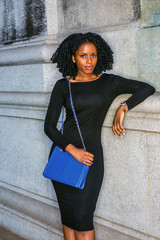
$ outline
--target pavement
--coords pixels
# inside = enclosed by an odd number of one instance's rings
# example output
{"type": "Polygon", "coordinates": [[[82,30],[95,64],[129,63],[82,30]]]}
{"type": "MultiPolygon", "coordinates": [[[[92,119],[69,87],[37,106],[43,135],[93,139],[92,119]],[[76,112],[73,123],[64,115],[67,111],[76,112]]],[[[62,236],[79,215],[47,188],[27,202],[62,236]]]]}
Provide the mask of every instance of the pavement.
{"type": "Polygon", "coordinates": [[[0,240],[24,240],[26,239],[22,238],[8,230],[9,229],[6,229],[0,226],[0,240]]]}

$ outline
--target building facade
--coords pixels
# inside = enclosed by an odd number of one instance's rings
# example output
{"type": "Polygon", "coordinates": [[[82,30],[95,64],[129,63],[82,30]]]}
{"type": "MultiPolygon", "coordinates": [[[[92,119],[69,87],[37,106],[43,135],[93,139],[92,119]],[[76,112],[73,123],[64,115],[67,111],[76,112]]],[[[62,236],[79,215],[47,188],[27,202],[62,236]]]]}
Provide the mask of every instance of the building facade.
{"type": "Polygon", "coordinates": [[[51,181],[46,179],[41,175],[47,162],[50,148],[52,143],[43,130],[45,116],[52,88],[61,75],[50,61],[51,56],[61,41],[72,32],[86,32],[90,31],[98,33],[107,40],[114,52],[115,64],[112,72],[122,76],[147,82],[156,87],[156,93],[148,98],[142,103],[126,113],[124,123],[126,134],[123,138],[115,138],[111,128],[115,112],[120,103],[128,98],[130,94],[118,96],[110,107],[103,125],[102,138],[104,153],[105,175],[94,218],[97,240],[132,240],[136,239],[147,240],[153,240],[160,239],[160,163],[159,159],[160,151],[160,77],[160,0],[142,0],[81,0],[1,0],[0,5],[0,124],[1,141],[0,146],[0,224],[23,237],[35,240],[62,240],[63,237],[59,211],[55,193],[51,181]]]}

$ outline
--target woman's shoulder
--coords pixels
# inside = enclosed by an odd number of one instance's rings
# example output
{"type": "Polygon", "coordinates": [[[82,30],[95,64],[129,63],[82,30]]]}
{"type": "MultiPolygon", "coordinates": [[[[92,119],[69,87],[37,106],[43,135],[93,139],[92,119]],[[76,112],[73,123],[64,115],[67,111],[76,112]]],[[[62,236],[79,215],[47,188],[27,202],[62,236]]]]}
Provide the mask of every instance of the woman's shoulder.
{"type": "Polygon", "coordinates": [[[103,73],[104,77],[107,78],[111,78],[111,79],[120,77],[120,76],[116,74],[111,72],[112,73],[103,73]]]}
{"type": "Polygon", "coordinates": [[[64,93],[66,90],[67,83],[66,85],[67,81],[67,79],[66,78],[62,78],[58,80],[57,80],[54,85],[52,91],[55,91],[59,93],[64,93]]]}
{"type": "Polygon", "coordinates": [[[56,85],[61,85],[67,82],[67,78],[62,78],[56,81],[56,85]]]}
{"type": "Polygon", "coordinates": [[[61,87],[66,86],[67,80],[66,78],[62,78],[58,80],[57,80],[54,85],[54,88],[63,88],[61,87]]]}
{"type": "Polygon", "coordinates": [[[103,73],[103,77],[106,79],[112,79],[116,77],[117,77],[119,76],[113,73],[105,73],[107,72],[103,73]]]}
{"type": "Polygon", "coordinates": [[[113,83],[115,79],[119,77],[119,76],[112,73],[103,73],[102,77],[103,75],[102,79],[103,77],[103,81],[109,83],[107,82],[113,83]]]}

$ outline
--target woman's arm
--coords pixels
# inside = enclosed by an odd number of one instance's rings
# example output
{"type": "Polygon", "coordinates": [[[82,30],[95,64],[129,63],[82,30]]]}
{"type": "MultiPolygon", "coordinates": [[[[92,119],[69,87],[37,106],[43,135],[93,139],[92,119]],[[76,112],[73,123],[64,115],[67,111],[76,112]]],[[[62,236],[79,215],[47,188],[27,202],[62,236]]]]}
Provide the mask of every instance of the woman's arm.
{"type": "Polygon", "coordinates": [[[133,95],[125,101],[127,105],[125,106],[120,106],[117,110],[114,119],[112,129],[114,134],[117,136],[117,134],[121,136],[124,134],[125,134],[125,130],[122,125],[122,124],[124,117],[126,111],[134,107],[144,101],[144,100],[155,92],[155,88],[150,85],[147,83],[140,81],[127,79],[122,77],[113,75],[114,76],[115,86],[115,95],[118,96],[118,95],[128,93],[132,93],[133,95]]]}
{"type": "Polygon", "coordinates": [[[69,140],[63,135],[61,133],[57,128],[57,124],[60,114],[61,110],[64,100],[62,90],[60,84],[60,82],[56,82],[56,83],[52,91],[50,100],[45,119],[44,126],[44,131],[49,138],[57,145],[63,149],[63,151],[67,151],[68,152],[75,158],[80,162],[86,165],[90,166],[93,164],[94,156],[93,154],[83,149],[80,149],[71,144],[69,140]]]}
{"type": "Polygon", "coordinates": [[[48,107],[44,123],[44,131],[46,134],[53,142],[64,150],[69,143],[70,145],[70,141],[63,135],[60,132],[57,128],[57,124],[61,111],[62,106],[64,101],[61,87],[62,87],[59,81],[57,81],[52,91],[49,104],[48,107]]]}
{"type": "Polygon", "coordinates": [[[115,94],[116,96],[127,93],[129,94],[129,93],[133,94],[131,97],[126,100],[126,103],[128,107],[128,111],[129,110],[142,102],[148,97],[153,94],[154,94],[155,90],[155,88],[149,84],[141,81],[136,80],[132,80],[119,76],[113,75],[114,86],[115,94]]]}

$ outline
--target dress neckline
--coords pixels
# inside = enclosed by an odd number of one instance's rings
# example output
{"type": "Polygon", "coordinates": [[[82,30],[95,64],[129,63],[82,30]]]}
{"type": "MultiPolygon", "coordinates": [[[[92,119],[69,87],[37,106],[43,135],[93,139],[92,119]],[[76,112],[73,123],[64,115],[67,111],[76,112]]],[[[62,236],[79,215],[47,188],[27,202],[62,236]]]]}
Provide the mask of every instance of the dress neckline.
{"type": "Polygon", "coordinates": [[[89,83],[98,81],[104,74],[103,72],[102,75],[98,78],[94,80],[90,81],[81,81],[77,82],[79,81],[75,82],[72,82],[70,81],[71,84],[82,83],[89,83]]]}

